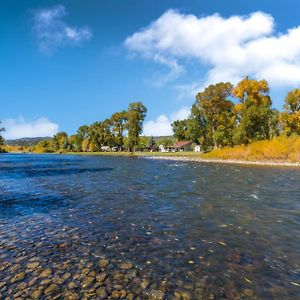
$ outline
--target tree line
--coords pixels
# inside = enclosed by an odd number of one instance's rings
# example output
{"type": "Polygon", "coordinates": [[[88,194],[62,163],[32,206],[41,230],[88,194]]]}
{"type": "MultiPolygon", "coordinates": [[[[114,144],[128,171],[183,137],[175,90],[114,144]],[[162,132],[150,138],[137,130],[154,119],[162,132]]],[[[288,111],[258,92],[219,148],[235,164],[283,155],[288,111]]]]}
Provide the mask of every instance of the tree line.
{"type": "Polygon", "coordinates": [[[269,93],[269,86],[267,80],[256,80],[246,77],[235,86],[228,82],[222,82],[208,86],[204,91],[197,94],[196,100],[191,109],[191,113],[188,119],[174,121],[172,125],[174,136],[177,140],[188,140],[201,145],[203,149],[213,149],[242,144],[248,144],[260,140],[267,140],[279,135],[283,134],[287,136],[294,135],[300,135],[300,89],[294,89],[287,94],[282,113],[272,107],[272,103],[269,93]]]}
{"type": "MultiPolygon", "coordinates": [[[[135,151],[141,149],[155,149],[160,144],[167,146],[173,144],[175,140],[187,140],[201,145],[203,150],[208,150],[243,144],[249,144],[261,140],[268,140],[280,135],[300,135],[300,89],[294,89],[287,94],[282,112],[272,108],[272,101],[269,94],[269,86],[267,80],[256,80],[246,77],[235,86],[229,82],[222,82],[208,86],[201,92],[196,95],[196,101],[192,106],[190,115],[187,119],[174,121],[172,127],[174,133],[173,137],[164,137],[158,140],[140,136],[143,129],[143,124],[147,111],[146,107],[140,102],[131,103],[126,111],[116,112],[110,118],[92,124],[79,127],[76,134],[68,136],[67,132],[59,132],[50,139],[44,140],[38,143],[34,150],[40,152],[93,152],[102,151],[103,147],[114,148],[118,151],[135,151]]],[[[0,127],[0,148],[4,143],[1,133],[5,129],[0,127]]]]}
{"type": "Polygon", "coordinates": [[[75,135],[68,136],[67,132],[60,132],[56,134],[49,140],[40,141],[35,148],[36,151],[41,152],[57,152],[61,151],[72,152],[94,152],[101,151],[103,147],[114,148],[118,151],[126,150],[129,151],[136,151],[141,141],[140,136],[142,132],[144,119],[146,118],[147,108],[140,102],[136,102],[129,104],[127,111],[116,112],[109,118],[99,122],[96,122],[89,126],[87,125],[80,126],[75,135]]]}

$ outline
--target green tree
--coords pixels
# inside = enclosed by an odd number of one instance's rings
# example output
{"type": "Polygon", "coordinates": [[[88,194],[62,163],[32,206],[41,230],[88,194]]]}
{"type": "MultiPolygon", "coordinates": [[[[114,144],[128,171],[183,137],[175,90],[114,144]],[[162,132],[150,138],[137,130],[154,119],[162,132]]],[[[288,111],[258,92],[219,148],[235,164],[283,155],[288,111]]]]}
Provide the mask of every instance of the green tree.
{"type": "MultiPolygon", "coordinates": [[[[2,137],[1,133],[5,131],[5,128],[1,127],[0,128],[0,146],[4,145],[4,138],[2,137]]],[[[1,125],[1,120],[0,123],[1,125]]]]}
{"type": "Polygon", "coordinates": [[[236,123],[236,116],[233,102],[228,99],[231,93],[233,87],[231,83],[227,82],[225,83],[221,82],[213,85],[208,86],[204,91],[197,94],[196,98],[205,117],[206,127],[211,134],[211,138],[213,143],[214,148],[225,146],[232,145],[232,133],[236,123]]]}
{"type": "Polygon", "coordinates": [[[119,149],[123,149],[124,145],[124,132],[126,125],[126,120],[127,122],[126,116],[126,112],[124,111],[120,112],[117,112],[112,115],[111,120],[112,127],[112,131],[114,135],[114,146],[118,147],[119,149]]]}
{"type": "Polygon", "coordinates": [[[268,95],[269,91],[269,87],[267,81],[263,80],[254,80],[247,77],[240,82],[239,82],[233,90],[233,95],[239,99],[240,103],[236,105],[236,109],[238,116],[238,125],[234,133],[234,140],[237,145],[242,143],[247,144],[259,140],[269,139],[272,136],[274,115],[276,112],[271,108],[272,104],[270,96],[268,95]]]}
{"type": "Polygon", "coordinates": [[[82,144],[84,140],[88,139],[90,131],[90,130],[89,126],[85,125],[84,125],[80,127],[79,128],[76,135],[74,145],[74,150],[79,152],[82,151],[83,151],[82,144]]]}
{"type": "Polygon", "coordinates": [[[136,103],[131,103],[128,108],[126,115],[127,122],[126,124],[126,128],[128,132],[128,145],[129,151],[131,151],[135,150],[139,143],[139,137],[142,132],[143,128],[143,122],[145,118],[147,111],[146,107],[140,102],[134,102],[136,103]]]}
{"type": "Polygon", "coordinates": [[[184,120],[176,120],[171,124],[174,135],[175,138],[179,141],[184,141],[189,139],[188,126],[187,127],[188,120],[186,119],[184,120]]]}
{"type": "Polygon", "coordinates": [[[197,144],[200,144],[203,148],[204,149],[210,148],[213,144],[212,135],[212,133],[208,125],[208,121],[205,115],[203,110],[200,106],[198,102],[197,102],[192,106],[190,118],[187,121],[187,129],[189,137],[189,140],[197,144]]]}
{"type": "Polygon", "coordinates": [[[158,146],[161,145],[166,146],[164,147],[169,146],[170,146],[174,144],[175,142],[175,141],[174,137],[162,137],[158,139],[157,139],[156,143],[158,146]]]}
{"type": "Polygon", "coordinates": [[[288,136],[294,134],[300,135],[300,89],[294,89],[288,93],[285,99],[284,111],[280,114],[280,117],[279,117],[283,132],[288,136]]]}

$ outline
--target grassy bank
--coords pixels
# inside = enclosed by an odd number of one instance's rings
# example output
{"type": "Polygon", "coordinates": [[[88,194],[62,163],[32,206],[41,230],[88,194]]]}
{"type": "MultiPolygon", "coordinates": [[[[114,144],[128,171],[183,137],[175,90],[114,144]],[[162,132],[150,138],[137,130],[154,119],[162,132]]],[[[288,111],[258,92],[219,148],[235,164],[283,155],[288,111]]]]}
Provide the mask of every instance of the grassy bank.
{"type": "Polygon", "coordinates": [[[202,155],[203,158],[212,159],[236,160],[255,161],[272,161],[295,162],[300,162],[300,136],[286,137],[282,136],[271,140],[260,141],[247,145],[241,145],[230,148],[217,149],[210,152],[202,155]]]}
{"type": "MultiPolygon", "coordinates": [[[[65,153],[63,154],[84,155],[118,156],[144,157],[142,156],[160,157],[165,158],[169,157],[190,158],[205,160],[226,160],[264,162],[296,162],[300,163],[300,136],[286,137],[282,136],[271,140],[260,141],[247,145],[242,145],[220,149],[217,149],[207,153],[202,154],[195,152],[179,152],[173,153],[151,152],[75,152],[65,153]]],[[[20,147],[13,146],[7,146],[3,148],[9,152],[18,152],[29,150],[29,149],[24,148],[20,151],[20,147]]]]}

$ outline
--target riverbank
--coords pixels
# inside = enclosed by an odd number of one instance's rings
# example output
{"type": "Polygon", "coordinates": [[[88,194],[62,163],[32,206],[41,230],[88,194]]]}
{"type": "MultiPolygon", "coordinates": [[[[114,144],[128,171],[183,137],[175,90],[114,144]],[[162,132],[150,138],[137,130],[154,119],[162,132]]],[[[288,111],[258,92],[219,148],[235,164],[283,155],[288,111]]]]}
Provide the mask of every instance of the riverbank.
{"type": "Polygon", "coordinates": [[[173,153],[151,152],[89,152],[91,153],[83,152],[77,152],[75,153],[69,153],[67,154],[84,155],[111,156],[141,157],[149,159],[161,160],[184,161],[202,162],[209,163],[235,164],[246,165],[271,166],[296,167],[300,167],[300,162],[295,162],[279,160],[256,160],[234,159],[230,159],[208,158],[206,154],[200,154],[196,152],[179,152],[173,153]]]}

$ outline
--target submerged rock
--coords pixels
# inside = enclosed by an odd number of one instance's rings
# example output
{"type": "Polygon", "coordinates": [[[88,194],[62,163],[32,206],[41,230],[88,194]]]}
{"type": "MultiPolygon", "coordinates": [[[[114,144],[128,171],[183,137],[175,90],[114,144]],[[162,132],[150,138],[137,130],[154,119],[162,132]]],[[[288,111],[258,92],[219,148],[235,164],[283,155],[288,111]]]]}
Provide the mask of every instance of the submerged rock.
{"type": "Polygon", "coordinates": [[[100,268],[106,268],[109,264],[109,260],[105,259],[101,259],[100,258],[99,263],[100,268]]]}
{"type": "Polygon", "coordinates": [[[133,264],[130,262],[125,262],[120,264],[120,268],[123,269],[128,270],[133,268],[133,264]]]}
{"type": "Polygon", "coordinates": [[[151,290],[149,293],[149,300],[163,300],[165,296],[164,292],[163,292],[159,290],[151,290]]]}
{"type": "Polygon", "coordinates": [[[19,273],[13,277],[10,281],[11,283],[15,283],[20,281],[24,279],[26,277],[26,273],[25,272],[21,272],[19,273]]]}
{"type": "Polygon", "coordinates": [[[106,299],[107,297],[107,293],[105,287],[101,287],[96,290],[96,295],[101,299],[106,299]]]}

